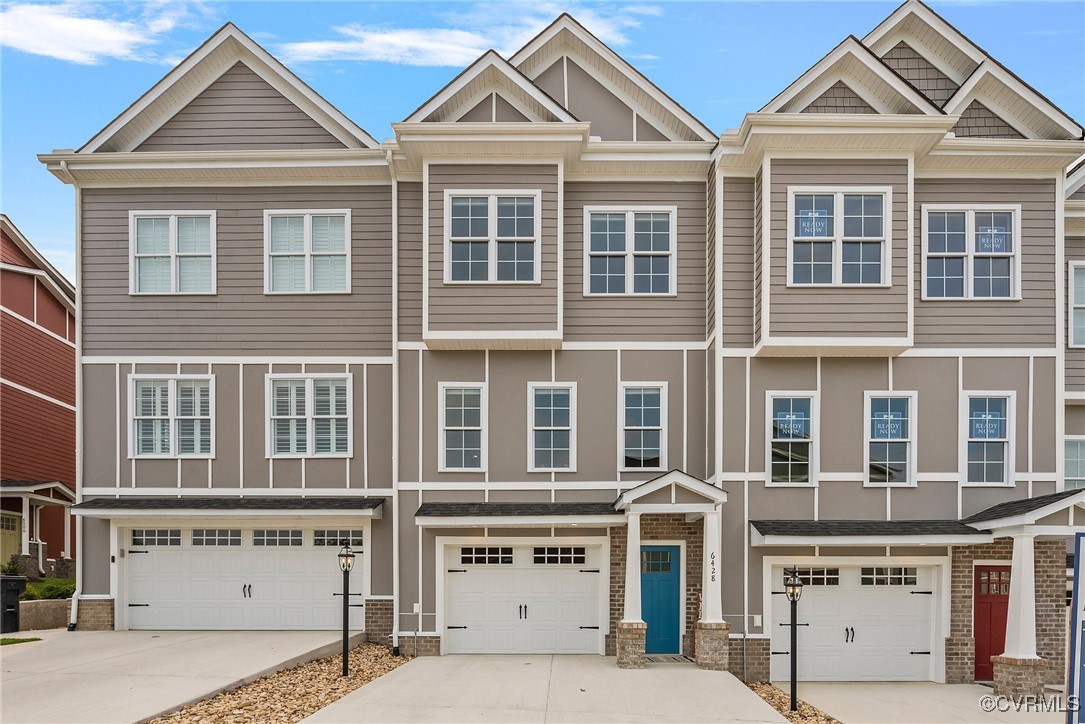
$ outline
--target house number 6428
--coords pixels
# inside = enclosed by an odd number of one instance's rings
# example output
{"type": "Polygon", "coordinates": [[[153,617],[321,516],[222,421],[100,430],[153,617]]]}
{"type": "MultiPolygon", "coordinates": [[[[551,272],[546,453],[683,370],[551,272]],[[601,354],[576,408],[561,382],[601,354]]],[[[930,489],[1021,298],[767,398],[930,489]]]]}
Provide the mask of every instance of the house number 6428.
{"type": "Polygon", "coordinates": [[[715,582],[717,579],[717,574],[716,555],[714,552],[709,555],[710,582],[715,582]]]}

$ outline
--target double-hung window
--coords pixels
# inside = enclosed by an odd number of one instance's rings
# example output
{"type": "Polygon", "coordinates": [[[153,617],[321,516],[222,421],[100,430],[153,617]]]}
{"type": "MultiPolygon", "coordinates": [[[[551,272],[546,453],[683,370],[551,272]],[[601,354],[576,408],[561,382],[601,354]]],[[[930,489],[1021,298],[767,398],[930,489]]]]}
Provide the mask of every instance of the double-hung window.
{"type": "Polygon", "coordinates": [[[268,454],[272,457],[350,457],[352,453],[351,426],[352,392],[352,378],[350,374],[312,376],[268,375],[268,454]]]}
{"type": "Polygon", "coordinates": [[[1085,347],[1085,263],[1075,262],[1070,264],[1070,330],[1069,339],[1071,347],[1085,347]]]}
{"type": "Polygon", "coordinates": [[[816,481],[817,466],[815,440],[816,398],[812,395],[799,395],[769,392],[768,397],[769,442],[768,469],[768,479],[771,483],[784,484],[809,484],[816,481]]]}
{"type": "Polygon", "coordinates": [[[924,299],[1013,299],[1019,297],[1020,275],[1020,206],[982,206],[966,207],[939,205],[923,205],[924,299]]]}
{"type": "Polygon", "coordinates": [[[908,485],[914,483],[914,463],[913,434],[916,397],[914,393],[867,393],[865,414],[867,427],[867,483],[874,485],[908,485]]]}
{"type": "Polygon", "coordinates": [[[667,383],[647,383],[631,382],[621,384],[619,397],[620,413],[619,426],[621,437],[619,441],[620,459],[619,466],[620,470],[661,470],[666,468],[667,436],[667,383]]]}
{"type": "Polygon", "coordinates": [[[440,406],[440,471],[462,470],[481,471],[486,468],[486,395],[485,386],[477,383],[449,383],[443,382],[439,384],[440,406]]]}
{"type": "Polygon", "coordinates": [[[1085,439],[1075,438],[1065,439],[1065,489],[1085,489],[1085,439]]]}
{"type": "Polygon", "coordinates": [[[444,279],[445,283],[536,283],[540,281],[540,223],[538,215],[541,204],[541,192],[529,190],[498,191],[494,192],[446,190],[445,200],[446,232],[444,279]]]}
{"type": "Polygon", "coordinates": [[[265,215],[265,292],[273,294],[308,293],[349,293],[351,288],[350,268],[351,264],[350,242],[351,214],[349,210],[319,210],[313,211],[291,210],[266,210],[265,215]]]}
{"type": "Polygon", "coordinates": [[[576,465],[576,387],[575,383],[528,383],[529,403],[529,471],[575,471],[576,465]]]}
{"type": "Polygon", "coordinates": [[[1011,427],[1012,413],[1011,396],[982,393],[972,393],[965,398],[967,431],[966,450],[966,480],[968,484],[983,485],[1003,485],[1012,483],[1011,427]]]}
{"type": "Polygon", "coordinates": [[[585,250],[584,287],[586,295],[672,295],[676,293],[676,207],[653,207],[619,208],[585,207],[585,250]]]}
{"type": "Polygon", "coordinates": [[[795,286],[810,285],[887,285],[889,281],[889,265],[891,189],[885,188],[860,188],[841,190],[791,188],[789,192],[789,230],[790,284],[795,286]]]}
{"type": "Polygon", "coordinates": [[[212,376],[143,376],[135,375],[130,377],[131,421],[131,445],[130,454],[134,457],[213,457],[214,380],[212,376]]]}
{"type": "Polygon", "coordinates": [[[165,211],[132,211],[130,215],[130,294],[214,294],[216,290],[216,211],[169,212],[165,211]]]}

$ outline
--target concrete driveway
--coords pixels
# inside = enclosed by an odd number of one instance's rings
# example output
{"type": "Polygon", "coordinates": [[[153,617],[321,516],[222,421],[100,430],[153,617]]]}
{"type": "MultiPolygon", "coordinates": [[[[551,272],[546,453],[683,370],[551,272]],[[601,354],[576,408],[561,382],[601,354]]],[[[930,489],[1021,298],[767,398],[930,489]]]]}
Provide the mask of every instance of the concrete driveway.
{"type": "Polygon", "coordinates": [[[730,673],[702,671],[691,664],[649,664],[645,670],[619,670],[614,659],[597,656],[476,656],[421,657],[370,683],[303,721],[308,722],[669,722],[786,722],[782,717],[730,673]]]}
{"type": "Polygon", "coordinates": [[[0,719],[6,724],[29,722],[135,722],[256,679],[275,670],[337,652],[342,638],[335,632],[77,632],[52,630],[27,633],[43,641],[6,646],[0,649],[0,719]]]}
{"type": "MultiPolygon", "coordinates": [[[[980,685],[949,685],[926,682],[910,683],[799,683],[798,697],[846,724],[945,724],[959,722],[979,723],[994,722],[1029,724],[1036,723],[1056,724],[1066,721],[1066,713],[1031,711],[1015,711],[1013,701],[982,700],[992,695],[992,688],[980,685]],[[989,712],[984,710],[984,703],[996,710],[989,712]]],[[[787,683],[777,683],[782,689],[787,690],[787,683]]]]}

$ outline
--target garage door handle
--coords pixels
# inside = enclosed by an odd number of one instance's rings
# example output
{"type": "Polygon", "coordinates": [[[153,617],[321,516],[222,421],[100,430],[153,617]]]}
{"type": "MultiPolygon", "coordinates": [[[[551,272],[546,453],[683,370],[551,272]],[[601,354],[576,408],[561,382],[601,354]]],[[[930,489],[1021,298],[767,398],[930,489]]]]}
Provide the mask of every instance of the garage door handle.
{"type": "Polygon", "coordinates": [[[523,618],[523,610],[524,606],[520,604],[519,609],[519,614],[518,618],[522,620],[523,618]]]}
{"type": "Polygon", "coordinates": [[[910,591],[911,596],[912,595],[933,595],[933,591],[910,591]]]}
{"type": "Polygon", "coordinates": [[[579,569],[580,574],[581,573],[600,573],[600,569],[579,569]]]}
{"type": "Polygon", "coordinates": [[[128,604],[128,607],[148,607],[151,605],[149,604],[128,604]]]}
{"type": "Polygon", "coordinates": [[[149,551],[143,550],[128,550],[127,553],[130,554],[145,554],[149,553],[149,551]]]}
{"type": "Polygon", "coordinates": [[[524,619],[528,619],[528,606],[525,604],[523,607],[524,619]]]}
{"type": "Polygon", "coordinates": [[[465,569],[448,569],[447,573],[464,573],[468,571],[465,569]]]}
{"type": "Polygon", "coordinates": [[[469,627],[465,626],[448,626],[445,628],[450,629],[466,629],[469,627]]]}
{"type": "Polygon", "coordinates": [[[855,630],[852,626],[852,628],[850,628],[851,638],[851,642],[855,642],[855,630]]]}
{"type": "Polygon", "coordinates": [[[248,591],[248,597],[251,598],[252,596],[252,585],[250,584],[249,583],[247,587],[248,591]]]}

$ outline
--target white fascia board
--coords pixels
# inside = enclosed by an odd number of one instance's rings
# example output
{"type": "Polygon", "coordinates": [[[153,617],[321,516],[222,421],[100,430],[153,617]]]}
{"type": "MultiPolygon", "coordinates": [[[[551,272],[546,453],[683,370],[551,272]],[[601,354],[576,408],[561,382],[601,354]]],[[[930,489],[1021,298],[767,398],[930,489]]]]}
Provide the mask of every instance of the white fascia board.
{"type": "Polygon", "coordinates": [[[1006,517],[983,521],[971,522],[967,524],[978,529],[989,530],[996,530],[1015,526],[1030,525],[1047,516],[1067,509],[1075,505],[1085,505],[1085,490],[1081,490],[1078,494],[1069,496],[1043,507],[1030,512],[1010,517],[1006,517]]]}
{"type": "MultiPolygon", "coordinates": [[[[1065,185],[1065,195],[1067,199],[1085,186],[1085,162],[1085,156],[1075,160],[1073,164],[1082,163],[1081,167],[1067,177],[1065,185]]],[[[1081,203],[1079,202],[1070,202],[1073,203],[1081,203]]]]}
{"type": "Polygon", "coordinates": [[[908,0],[865,36],[862,40],[863,44],[869,47],[876,45],[884,36],[891,32],[898,26],[910,15],[914,15],[941,34],[959,50],[978,64],[985,58],[983,53],[972,41],[918,0],[908,0]]]}
{"type": "Polygon", "coordinates": [[[4,494],[38,494],[38,497],[43,497],[57,504],[68,504],[64,501],[39,495],[42,493],[56,490],[64,495],[70,502],[74,503],[76,499],[75,493],[59,482],[51,482],[53,483],[23,486],[6,486],[1,489],[4,494]]]}
{"type": "Polygon", "coordinates": [[[626,518],[624,514],[609,515],[579,516],[569,515],[516,516],[416,516],[414,520],[417,526],[424,528],[539,528],[557,527],[561,528],[574,527],[606,527],[625,524],[626,518]]]}
{"type": "Polygon", "coordinates": [[[751,525],[751,546],[757,547],[776,546],[817,546],[822,549],[840,546],[879,546],[960,545],[979,544],[993,542],[995,536],[985,533],[965,535],[913,535],[836,536],[764,535],[751,525]]]}
{"type": "Polygon", "coordinates": [[[339,509],[267,509],[254,510],[236,509],[143,509],[117,508],[73,509],[71,514],[88,518],[102,518],[111,519],[130,518],[134,519],[153,518],[197,518],[201,519],[290,517],[305,518],[315,517],[324,518],[362,518],[381,519],[381,506],[374,508],[343,510],[339,509]]]}

